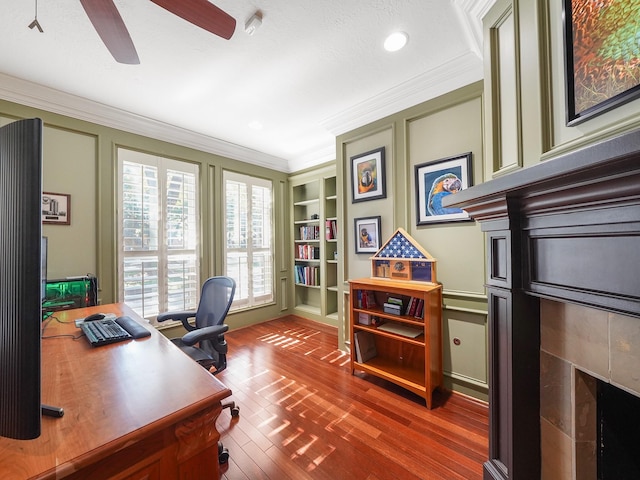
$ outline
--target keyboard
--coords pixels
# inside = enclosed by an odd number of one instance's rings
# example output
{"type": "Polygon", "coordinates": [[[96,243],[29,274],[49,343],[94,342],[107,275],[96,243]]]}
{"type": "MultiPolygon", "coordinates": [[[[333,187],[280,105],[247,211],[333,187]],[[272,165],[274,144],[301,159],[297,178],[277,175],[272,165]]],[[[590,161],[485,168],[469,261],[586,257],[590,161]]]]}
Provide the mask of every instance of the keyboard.
{"type": "Polygon", "coordinates": [[[99,346],[127,340],[133,338],[131,334],[121,326],[114,320],[105,318],[105,319],[83,322],[80,326],[90,344],[93,346],[99,346]]]}

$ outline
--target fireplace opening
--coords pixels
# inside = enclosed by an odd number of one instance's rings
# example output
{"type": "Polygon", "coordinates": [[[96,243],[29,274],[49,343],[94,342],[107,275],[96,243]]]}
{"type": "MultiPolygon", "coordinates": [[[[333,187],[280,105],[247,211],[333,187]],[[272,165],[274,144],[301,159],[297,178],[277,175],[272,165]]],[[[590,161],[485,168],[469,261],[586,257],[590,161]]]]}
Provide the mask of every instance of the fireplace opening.
{"type": "Polygon", "coordinates": [[[597,414],[598,436],[597,471],[599,480],[609,480],[640,479],[640,398],[606,382],[598,381],[597,394],[597,414]]]}

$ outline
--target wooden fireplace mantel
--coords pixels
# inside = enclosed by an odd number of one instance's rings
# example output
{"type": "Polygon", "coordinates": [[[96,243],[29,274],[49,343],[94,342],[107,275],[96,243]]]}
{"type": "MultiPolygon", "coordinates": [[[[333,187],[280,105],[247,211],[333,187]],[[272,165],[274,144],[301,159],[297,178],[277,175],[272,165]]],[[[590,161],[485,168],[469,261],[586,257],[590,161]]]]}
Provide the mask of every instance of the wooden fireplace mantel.
{"type": "Polygon", "coordinates": [[[640,271],[635,261],[640,254],[640,130],[636,130],[470,188],[447,198],[444,205],[464,208],[481,226],[487,237],[487,285],[489,317],[490,452],[484,467],[485,478],[519,480],[540,478],[539,373],[539,297],[640,317],[640,271]]]}

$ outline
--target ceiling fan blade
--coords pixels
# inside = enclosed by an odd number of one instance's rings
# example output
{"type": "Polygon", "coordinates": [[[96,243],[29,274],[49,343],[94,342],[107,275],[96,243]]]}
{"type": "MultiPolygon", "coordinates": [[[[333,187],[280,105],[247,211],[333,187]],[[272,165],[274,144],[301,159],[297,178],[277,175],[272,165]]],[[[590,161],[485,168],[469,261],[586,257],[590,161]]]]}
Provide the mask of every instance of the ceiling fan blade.
{"type": "Polygon", "coordinates": [[[150,0],[154,3],[189,22],[225,39],[230,39],[234,32],[236,24],[236,20],[225,12],[219,8],[205,0],[150,0]]]}
{"type": "Polygon", "coordinates": [[[139,64],[140,62],[134,45],[127,29],[115,5],[112,0],[80,0],[83,7],[92,24],[105,45],[117,62],[125,64],[139,64]]]}

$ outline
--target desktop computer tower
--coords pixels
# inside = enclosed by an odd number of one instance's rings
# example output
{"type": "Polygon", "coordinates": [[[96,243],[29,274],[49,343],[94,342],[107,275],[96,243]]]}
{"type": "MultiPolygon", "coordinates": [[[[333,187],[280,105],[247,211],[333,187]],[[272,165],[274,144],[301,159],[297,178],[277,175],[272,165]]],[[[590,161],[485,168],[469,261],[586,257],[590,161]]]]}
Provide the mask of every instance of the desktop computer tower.
{"type": "Polygon", "coordinates": [[[70,277],[63,279],[57,279],[47,280],[46,285],[46,292],[43,304],[43,311],[49,312],[97,305],[98,295],[98,290],[97,277],[88,275],[80,277],[70,277]]]}

